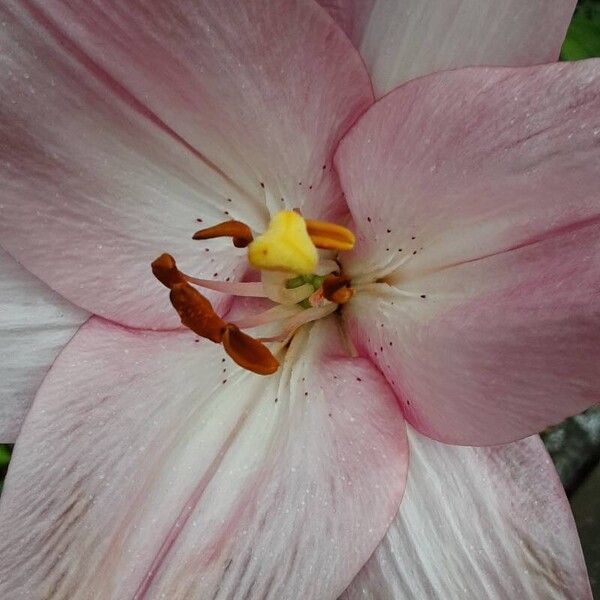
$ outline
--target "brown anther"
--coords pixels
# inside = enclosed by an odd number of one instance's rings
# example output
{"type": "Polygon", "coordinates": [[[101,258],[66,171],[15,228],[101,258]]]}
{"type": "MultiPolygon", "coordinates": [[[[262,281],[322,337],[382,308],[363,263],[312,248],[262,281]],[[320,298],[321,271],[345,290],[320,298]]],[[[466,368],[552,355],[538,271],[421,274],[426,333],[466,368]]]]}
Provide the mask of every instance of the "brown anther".
{"type": "Polygon", "coordinates": [[[352,249],[355,243],[355,236],[350,230],[343,226],[327,222],[315,220],[305,220],[308,234],[316,247],[322,249],[327,249],[344,251],[352,249]]]}
{"type": "Polygon", "coordinates": [[[199,292],[185,281],[184,283],[176,283],[171,287],[170,300],[181,319],[182,324],[201,336],[209,339],[219,344],[223,338],[223,333],[227,325],[214,311],[209,301],[199,292]]]}
{"type": "Polygon", "coordinates": [[[227,324],[222,337],[223,346],[228,354],[237,364],[246,369],[261,375],[269,375],[275,373],[279,367],[279,363],[266,346],[259,341],[244,333],[236,326],[232,324],[227,324]]]}
{"type": "Polygon", "coordinates": [[[186,281],[182,274],[178,271],[175,260],[171,255],[164,253],[151,263],[152,271],[155,277],[165,286],[170,289],[177,283],[186,283],[186,281]]]}
{"type": "Polygon", "coordinates": [[[342,275],[329,274],[325,278],[322,284],[323,296],[328,300],[337,304],[344,304],[350,300],[354,293],[354,291],[350,286],[350,279],[342,275]]]}
{"type": "Polygon", "coordinates": [[[238,248],[246,248],[253,240],[253,236],[250,228],[243,222],[233,220],[229,220],[208,228],[202,229],[196,232],[193,236],[193,240],[202,240],[223,237],[232,237],[234,246],[238,248]]]}

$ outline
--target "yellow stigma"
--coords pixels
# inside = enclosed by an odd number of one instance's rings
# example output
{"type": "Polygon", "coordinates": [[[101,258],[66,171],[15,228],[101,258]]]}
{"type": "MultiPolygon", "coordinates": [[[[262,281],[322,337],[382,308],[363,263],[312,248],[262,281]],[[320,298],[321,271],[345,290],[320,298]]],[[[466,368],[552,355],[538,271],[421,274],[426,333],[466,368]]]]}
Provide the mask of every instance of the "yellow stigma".
{"type": "Polygon", "coordinates": [[[293,211],[282,211],[272,217],[266,232],[256,238],[248,247],[248,261],[255,267],[262,270],[279,271],[284,271],[296,274],[310,274],[314,272],[319,259],[316,247],[308,233],[306,223],[302,216],[293,211]]]}

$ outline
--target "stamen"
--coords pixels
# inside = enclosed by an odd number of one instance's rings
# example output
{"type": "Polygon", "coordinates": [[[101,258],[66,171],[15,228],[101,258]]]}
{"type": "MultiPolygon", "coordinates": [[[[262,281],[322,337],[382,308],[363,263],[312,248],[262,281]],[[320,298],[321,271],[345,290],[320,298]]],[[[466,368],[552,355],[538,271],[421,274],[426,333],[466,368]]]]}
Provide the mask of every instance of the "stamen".
{"type": "Polygon", "coordinates": [[[170,299],[183,324],[197,334],[216,343],[222,343],[226,351],[239,366],[262,375],[273,374],[280,364],[263,342],[288,342],[300,326],[328,315],[352,297],[353,291],[348,278],[338,275],[338,265],[327,252],[320,260],[317,248],[336,251],[352,249],[355,241],[353,233],[344,227],[321,221],[305,221],[298,211],[280,211],[273,216],[265,233],[254,240],[251,229],[243,222],[230,220],[196,232],[192,238],[205,240],[220,237],[231,237],[235,246],[239,248],[248,247],[248,261],[261,270],[261,282],[227,282],[196,278],[179,271],[173,257],[164,253],[152,263],[152,272],[161,283],[171,290],[170,299]],[[265,311],[241,318],[235,323],[228,323],[215,312],[209,300],[189,284],[237,296],[269,298],[280,304],[265,311]],[[281,321],[280,335],[256,339],[241,331],[240,327],[249,328],[281,321]]]}
{"type": "Polygon", "coordinates": [[[193,240],[203,240],[221,237],[232,237],[234,246],[238,248],[246,248],[253,240],[253,236],[251,230],[245,223],[239,221],[231,220],[197,231],[193,236],[193,240]]]}
{"type": "Polygon", "coordinates": [[[222,340],[224,348],[231,358],[240,366],[261,375],[269,375],[274,373],[279,368],[279,363],[266,346],[259,341],[244,333],[236,326],[232,324],[228,324],[224,330],[222,340]]]}
{"type": "Polygon", "coordinates": [[[173,257],[166,253],[164,253],[151,263],[152,271],[155,277],[165,286],[170,289],[177,283],[185,283],[185,279],[182,273],[177,268],[176,263],[173,257]]]}
{"type": "Polygon", "coordinates": [[[348,229],[338,224],[315,220],[306,220],[306,225],[308,234],[317,248],[344,251],[352,249],[355,243],[355,235],[348,229]]]}
{"type": "Polygon", "coordinates": [[[322,284],[323,296],[327,299],[337,304],[344,304],[350,300],[354,293],[354,291],[350,286],[350,279],[342,275],[338,275],[330,274],[325,277],[322,284]]]}
{"type": "Polygon", "coordinates": [[[187,283],[175,283],[171,289],[170,298],[171,302],[181,319],[182,324],[201,336],[209,339],[216,343],[220,343],[223,337],[223,333],[227,325],[214,311],[209,301],[199,292],[187,283]]]}

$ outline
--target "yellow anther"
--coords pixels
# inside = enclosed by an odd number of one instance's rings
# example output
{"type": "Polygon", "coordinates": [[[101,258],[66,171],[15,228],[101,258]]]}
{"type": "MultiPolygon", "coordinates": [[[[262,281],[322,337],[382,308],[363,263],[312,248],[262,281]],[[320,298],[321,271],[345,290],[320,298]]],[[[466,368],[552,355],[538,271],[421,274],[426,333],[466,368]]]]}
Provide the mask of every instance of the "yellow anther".
{"type": "Polygon", "coordinates": [[[355,242],[355,237],[352,231],[340,225],[322,221],[312,220],[306,220],[307,231],[310,237],[317,248],[343,251],[352,249],[355,242]]]}
{"type": "Polygon", "coordinates": [[[293,211],[282,211],[272,217],[266,232],[255,239],[248,247],[248,259],[251,264],[260,270],[284,271],[296,274],[310,274],[314,272],[318,262],[318,255],[317,250],[307,231],[306,223],[302,216],[293,211]]]}

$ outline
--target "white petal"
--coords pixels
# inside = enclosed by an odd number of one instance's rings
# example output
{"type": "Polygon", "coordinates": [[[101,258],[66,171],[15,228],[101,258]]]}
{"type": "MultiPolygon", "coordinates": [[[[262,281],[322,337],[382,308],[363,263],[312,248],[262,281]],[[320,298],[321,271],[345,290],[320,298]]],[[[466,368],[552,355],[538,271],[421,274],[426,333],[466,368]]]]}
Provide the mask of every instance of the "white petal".
{"type": "Polygon", "coordinates": [[[243,371],[223,359],[223,349],[208,342],[197,343],[190,332],[132,332],[92,317],[63,352],[41,388],[15,448],[0,507],[0,597],[5,598],[225,598],[336,598],[376,548],[396,513],[404,487],[408,456],[404,422],[395,398],[380,374],[365,360],[344,358],[337,342],[334,323],[317,325],[293,341],[279,374],[265,378],[243,371]]]}
{"type": "Polygon", "coordinates": [[[409,429],[411,463],[405,496],[398,515],[383,542],[344,595],[344,600],[467,600],[480,599],[507,600],[591,600],[590,588],[575,526],[568,503],[551,461],[537,436],[505,446],[482,448],[449,446],[427,439],[409,429]]]}
{"type": "Polygon", "coordinates": [[[557,59],[577,0],[320,0],[359,48],[371,75],[377,97],[381,96],[405,81],[438,71],[468,66],[524,66],[550,62],[557,59]]]}
{"type": "Polygon", "coordinates": [[[84,321],[89,317],[88,313],[68,302],[23,268],[7,253],[0,247],[0,442],[9,443],[14,442],[39,385],[58,354],[84,321]]]}

